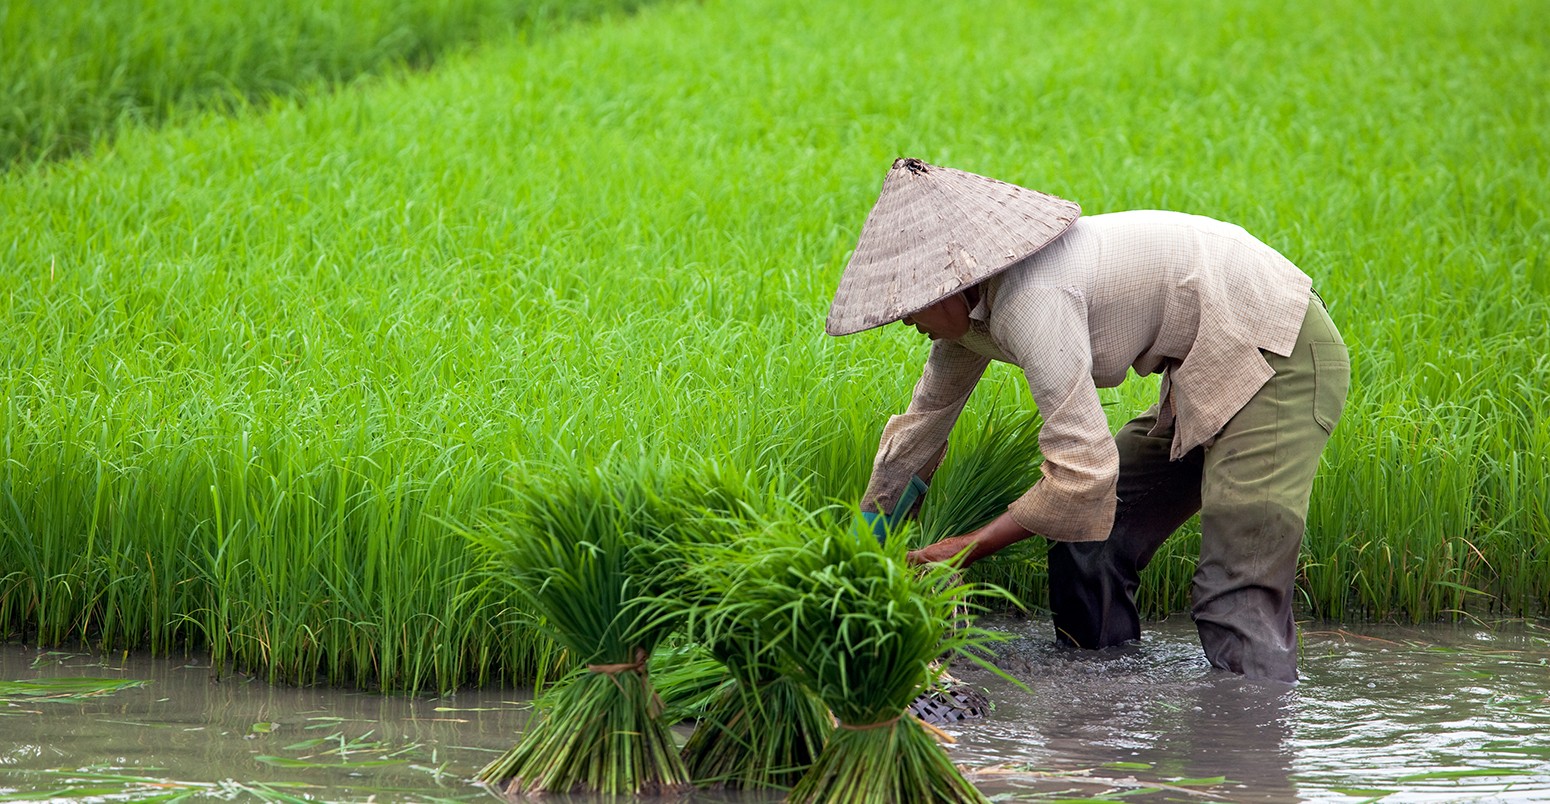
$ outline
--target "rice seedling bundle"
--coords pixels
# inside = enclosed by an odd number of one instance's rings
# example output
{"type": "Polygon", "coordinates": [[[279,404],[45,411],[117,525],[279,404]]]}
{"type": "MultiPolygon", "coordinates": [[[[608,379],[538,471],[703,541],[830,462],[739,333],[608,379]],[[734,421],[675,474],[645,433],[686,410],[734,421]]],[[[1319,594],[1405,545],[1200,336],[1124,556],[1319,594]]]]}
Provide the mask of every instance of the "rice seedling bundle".
{"type": "Polygon", "coordinates": [[[720,696],[729,679],[725,666],[697,644],[674,637],[652,656],[649,665],[650,676],[654,689],[663,703],[663,717],[669,723],[678,724],[699,719],[720,696]]]}
{"type": "Polygon", "coordinates": [[[701,786],[737,788],[791,787],[806,772],[819,755],[832,729],[832,717],[819,699],[790,675],[791,666],[772,642],[768,624],[757,616],[761,612],[738,602],[737,575],[747,570],[758,548],[745,540],[709,545],[698,553],[688,574],[693,607],[690,632],[703,642],[703,650],[722,665],[726,680],[717,691],[682,751],[690,776],[701,786]]]}
{"type": "Polygon", "coordinates": [[[718,692],[682,750],[687,771],[698,786],[735,788],[786,788],[797,782],[819,756],[833,728],[831,715],[820,700],[793,678],[768,665],[731,670],[732,675],[718,692]]]}
{"type": "Polygon", "coordinates": [[[686,789],[690,783],[647,671],[647,659],[676,626],[675,609],[663,593],[674,564],[662,560],[669,552],[674,515],[645,473],[593,471],[563,483],[541,484],[519,494],[523,504],[503,526],[482,529],[477,537],[491,550],[495,571],[502,573],[576,663],[578,668],[540,695],[537,715],[516,746],[479,771],[478,779],[521,793],[661,794],[686,789]]]}
{"type": "Polygon", "coordinates": [[[772,627],[776,643],[797,671],[797,678],[815,692],[837,718],[838,725],[816,762],[791,791],[790,802],[980,802],[986,799],[965,779],[923,724],[905,714],[907,706],[934,677],[933,660],[944,653],[964,653],[983,665],[985,660],[967,653],[968,648],[986,644],[995,636],[975,627],[952,628],[956,610],[976,594],[991,590],[951,583],[952,570],[944,565],[917,570],[905,565],[903,545],[880,547],[867,531],[795,531],[762,548],[768,557],[749,570],[737,590],[739,604],[772,627]]]}

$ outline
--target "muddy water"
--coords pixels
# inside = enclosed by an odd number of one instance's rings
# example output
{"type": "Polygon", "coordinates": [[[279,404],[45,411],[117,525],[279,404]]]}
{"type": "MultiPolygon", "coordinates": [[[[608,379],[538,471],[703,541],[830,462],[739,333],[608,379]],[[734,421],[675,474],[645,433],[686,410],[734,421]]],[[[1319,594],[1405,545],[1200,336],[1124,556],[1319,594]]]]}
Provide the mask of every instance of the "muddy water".
{"type": "Polygon", "coordinates": [[[1011,629],[1028,635],[1001,648],[1002,662],[1032,693],[1001,692],[993,718],[961,733],[955,753],[959,762],[984,768],[998,763],[1046,772],[1047,776],[983,773],[976,777],[982,788],[1027,794],[1027,799],[1102,797],[1128,792],[1123,801],[1426,801],[1495,800],[1550,801],[1550,628],[1501,624],[1491,628],[1440,626],[1417,628],[1304,624],[1299,685],[1249,683],[1207,667],[1187,616],[1148,626],[1143,646],[1097,655],[1072,653],[1053,648],[1040,621],[1011,629]]]}
{"type": "Polygon", "coordinates": [[[0,695],[0,796],[54,792],[59,800],[144,800],[179,790],[205,800],[249,800],[298,796],[329,800],[489,799],[468,777],[509,743],[528,718],[527,694],[494,689],[438,698],[392,697],[319,688],[280,687],[240,676],[218,676],[201,660],[153,660],[136,656],[104,658],[0,646],[0,681],[72,677],[143,680],[145,685],[85,698],[38,699],[34,696],[0,695]]]}
{"type": "MultiPolygon", "coordinates": [[[[1207,668],[1186,617],[1148,625],[1145,644],[1108,655],[1070,654],[1051,647],[1043,620],[999,623],[1014,639],[1002,647],[1001,663],[1027,690],[978,670],[962,670],[959,675],[988,689],[998,705],[991,719],[957,730],[952,753],[986,794],[1003,801],[1081,800],[1148,801],[1550,801],[1550,629],[1528,625],[1398,627],[1305,625],[1299,686],[1250,684],[1207,668]]],[[[203,800],[493,801],[492,794],[468,780],[478,768],[513,741],[530,714],[526,694],[509,690],[480,690],[433,698],[388,697],[335,690],[276,687],[242,677],[216,676],[199,660],[155,660],[48,652],[0,645],[0,681],[93,678],[82,688],[22,696],[0,686],[0,798],[82,801],[203,800]]]]}

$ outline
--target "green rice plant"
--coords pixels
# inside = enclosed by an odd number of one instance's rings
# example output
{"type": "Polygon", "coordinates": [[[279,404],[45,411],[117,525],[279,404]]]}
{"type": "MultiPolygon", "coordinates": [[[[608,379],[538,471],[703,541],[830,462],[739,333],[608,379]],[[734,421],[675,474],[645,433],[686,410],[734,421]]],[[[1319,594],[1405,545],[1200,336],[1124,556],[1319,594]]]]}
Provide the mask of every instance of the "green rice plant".
{"type": "Polygon", "coordinates": [[[719,696],[728,679],[724,666],[700,646],[680,637],[674,637],[655,652],[648,662],[648,669],[653,686],[662,703],[664,721],[676,724],[699,719],[719,696]]]}
{"type": "Polygon", "coordinates": [[[148,682],[142,680],[77,677],[61,677],[24,680],[0,681],[0,704],[11,706],[19,703],[48,702],[77,703],[90,699],[106,696],[125,689],[143,686],[148,682]]]}
{"type": "Polygon", "coordinates": [[[816,762],[789,793],[792,802],[986,801],[984,797],[966,781],[922,723],[904,714],[908,704],[939,673],[932,661],[944,653],[965,655],[985,665],[986,660],[967,651],[987,645],[995,636],[974,626],[953,628],[955,609],[992,590],[955,584],[951,567],[939,566],[916,570],[905,564],[903,544],[884,547],[863,530],[790,528],[764,537],[757,549],[762,558],[751,565],[736,587],[735,604],[772,629],[772,639],[795,669],[797,679],[814,691],[839,722],[816,762]]]}
{"type": "MultiPolygon", "coordinates": [[[[0,174],[0,631],[10,638],[175,652],[210,648],[225,666],[283,681],[442,691],[486,681],[528,684],[566,664],[521,599],[482,583],[483,555],[445,525],[511,503],[507,481],[560,482],[625,445],[652,459],[790,477],[805,509],[859,498],[883,422],[906,405],[926,350],[918,335],[889,328],[842,340],[822,335],[822,315],[885,165],[904,153],[1072,197],[1089,213],[1162,206],[1242,223],[1311,274],[1353,350],[1354,390],[1313,495],[1300,590],[1310,616],[1428,618],[1481,609],[1526,615],[1550,606],[1550,524],[1546,517],[1550,365],[1549,60],[1537,3],[1488,0],[1459,15],[1437,0],[1331,6],[1299,0],[1250,10],[1225,0],[1032,4],[1000,0],[972,4],[729,0],[657,4],[544,36],[485,39],[419,70],[268,103],[260,114],[175,116],[174,125],[116,127],[111,147],[0,174]]],[[[1140,604],[1152,615],[1186,607],[1195,552],[1188,531],[1166,544],[1144,576],[1140,604]]],[[[1044,598],[1040,544],[1028,542],[968,575],[1001,583],[1030,607],[1044,598]]],[[[993,365],[964,413],[965,434],[988,409],[1027,409],[1027,382],[1009,366],[993,365]]],[[[0,28],[42,14],[65,30],[92,30],[93,3],[0,4],[0,28]]],[[[1156,387],[1139,377],[1103,394],[1115,426],[1156,400],[1156,387]]],[[[32,30],[0,50],[50,70],[38,48],[118,57],[32,30]]],[[[271,46],[280,24],[238,27],[255,35],[187,45],[225,57],[271,46]]],[[[205,74],[169,49],[165,64],[205,74]]]]}
{"type": "Polygon", "coordinates": [[[215,4],[170,0],[149,5],[126,0],[109,0],[83,5],[25,2],[0,4],[0,146],[0,167],[66,155],[111,138],[120,125],[161,120],[200,109],[237,110],[251,104],[310,92],[403,65],[424,67],[449,51],[482,41],[536,33],[561,22],[635,7],[635,0],[570,0],[561,4],[528,0],[455,0],[448,2],[365,0],[215,4]]]}
{"type": "MultiPolygon", "coordinates": [[[[746,535],[752,523],[744,521],[726,530],[729,538],[702,545],[691,555],[679,597],[688,608],[686,630],[720,666],[723,682],[708,702],[682,752],[687,770],[697,785],[718,788],[791,788],[813,764],[833,729],[832,717],[822,701],[793,678],[789,661],[777,648],[768,622],[757,617],[758,610],[738,603],[738,580],[753,559],[747,549],[758,543],[746,535]]],[[[808,514],[792,520],[814,520],[817,516],[808,514]]]]}
{"type": "Polygon", "coordinates": [[[648,673],[648,658],[676,626],[673,607],[663,602],[674,571],[665,569],[677,516],[649,470],[612,471],[600,468],[557,483],[536,483],[517,492],[521,505],[508,519],[473,532],[490,555],[494,570],[539,615],[549,633],[574,659],[577,669],[544,692],[537,702],[539,714],[514,747],[479,771],[478,779],[523,793],[666,794],[686,788],[690,784],[648,673]]]}

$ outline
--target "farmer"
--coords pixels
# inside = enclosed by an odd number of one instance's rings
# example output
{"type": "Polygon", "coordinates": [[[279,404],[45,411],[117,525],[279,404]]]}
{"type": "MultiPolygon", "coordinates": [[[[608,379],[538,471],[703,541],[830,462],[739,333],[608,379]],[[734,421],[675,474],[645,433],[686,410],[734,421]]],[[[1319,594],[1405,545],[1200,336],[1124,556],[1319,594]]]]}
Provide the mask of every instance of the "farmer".
{"type": "Polygon", "coordinates": [[[1036,534],[1049,540],[1050,605],[1059,642],[1095,650],[1139,639],[1138,577],[1163,542],[1195,513],[1201,514],[1202,545],[1193,583],[1192,615],[1210,664],[1251,678],[1296,682],[1296,643],[1291,595],[1318,458],[1342,412],[1349,382],[1349,353],[1305,273],[1236,225],[1176,212],[1134,211],[1080,217],[1075,203],[969,173],[904,159],[894,162],[838,287],[825,330],[844,335],[899,321],[932,338],[929,355],[906,412],[888,420],[861,508],[879,532],[913,513],[945,451],[950,431],[990,360],[1020,366],[1041,416],[1042,478],[989,525],[910,552],[910,561],[971,563],[1036,534]],[[1162,374],[1159,402],[1111,435],[1097,389],[1120,385],[1131,368],[1139,375],[1162,374]]]}

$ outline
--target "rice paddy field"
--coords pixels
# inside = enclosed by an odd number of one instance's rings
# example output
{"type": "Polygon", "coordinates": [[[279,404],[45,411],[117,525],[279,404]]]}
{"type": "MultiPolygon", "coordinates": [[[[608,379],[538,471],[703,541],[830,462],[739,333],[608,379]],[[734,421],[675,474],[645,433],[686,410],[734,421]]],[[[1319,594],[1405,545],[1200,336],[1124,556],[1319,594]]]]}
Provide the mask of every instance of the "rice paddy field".
{"type": "MultiPolygon", "coordinates": [[[[328,26],[293,20],[312,5],[277,3],[263,22],[236,24],[198,3],[155,21],[146,46],[94,47],[106,31],[137,32],[129,6],[0,4],[0,109],[7,145],[0,181],[0,451],[0,639],[175,653],[192,649],[276,681],[422,691],[548,676],[557,656],[459,528],[532,486],[621,461],[714,477],[749,506],[846,507],[862,492],[885,417],[904,408],[925,353],[918,334],[893,328],[832,340],[821,324],[840,271],[891,160],[910,155],[1071,198],[1088,213],[1164,207],[1241,223],[1311,274],[1353,351],[1353,392],[1315,490],[1299,588],[1306,618],[1408,621],[1543,616],[1550,599],[1550,86],[1550,19],[1533,0],[1319,3],[1207,0],[914,3],[741,0],[543,7],[544,24],[526,25],[502,2],[348,2],[328,26]],[[393,51],[384,40],[431,28],[424,45],[393,51]],[[67,92],[49,85],[68,62],[82,76],[67,92]]],[[[1142,602],[1153,615],[1187,608],[1195,536],[1175,537],[1146,575],[1142,602]]],[[[974,570],[1036,609],[1044,602],[1042,547],[1031,543],[974,570]]],[[[971,433],[997,411],[1032,409],[1019,375],[999,365],[977,391],[962,425],[971,433]]],[[[1154,377],[1106,394],[1115,426],[1153,401],[1154,377]]],[[[972,436],[948,460],[973,462],[972,436]]]]}

